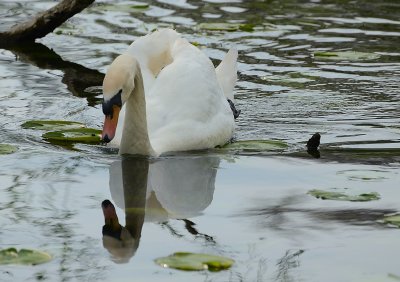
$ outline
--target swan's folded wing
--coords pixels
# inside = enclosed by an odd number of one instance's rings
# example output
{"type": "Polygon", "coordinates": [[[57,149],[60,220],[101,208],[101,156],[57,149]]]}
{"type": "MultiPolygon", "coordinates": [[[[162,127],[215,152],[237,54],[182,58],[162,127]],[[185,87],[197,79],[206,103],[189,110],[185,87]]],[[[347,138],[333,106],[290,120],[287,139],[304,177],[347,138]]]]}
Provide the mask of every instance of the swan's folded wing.
{"type": "Polygon", "coordinates": [[[227,99],[234,100],[233,90],[237,80],[237,63],[238,51],[232,47],[221,62],[216,69],[216,73],[218,81],[227,99]]]}

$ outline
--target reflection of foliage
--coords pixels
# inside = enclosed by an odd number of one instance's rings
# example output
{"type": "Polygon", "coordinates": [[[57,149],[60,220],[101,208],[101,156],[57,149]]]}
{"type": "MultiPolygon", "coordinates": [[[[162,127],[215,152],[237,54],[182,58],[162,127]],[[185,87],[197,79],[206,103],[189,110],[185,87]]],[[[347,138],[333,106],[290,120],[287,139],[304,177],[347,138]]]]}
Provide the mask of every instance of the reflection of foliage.
{"type": "Polygon", "coordinates": [[[287,250],[284,256],[277,262],[278,270],[276,281],[285,281],[283,282],[295,281],[290,275],[289,273],[291,269],[295,268],[300,266],[299,257],[303,252],[304,254],[304,250],[292,251],[294,250],[287,250]]]}
{"type": "Polygon", "coordinates": [[[298,208],[293,206],[300,203],[305,198],[301,195],[291,195],[284,198],[277,204],[273,204],[269,206],[251,209],[244,213],[244,216],[252,216],[257,217],[260,226],[279,232],[285,233],[287,228],[292,229],[293,225],[291,221],[291,216],[300,213],[307,217],[311,218],[315,224],[311,225],[310,228],[323,229],[328,225],[319,223],[332,221],[344,224],[364,226],[381,225],[379,222],[383,219],[385,215],[396,212],[396,210],[386,209],[359,209],[355,208],[341,209],[326,209],[298,208]]]}
{"type": "MultiPolygon", "coordinates": [[[[67,158],[63,155],[46,153],[45,163],[38,152],[18,153],[19,161],[5,165],[10,179],[8,187],[3,187],[3,203],[0,210],[0,223],[3,227],[1,231],[1,242],[9,244],[19,243],[19,239],[13,237],[14,232],[29,231],[24,239],[29,245],[49,252],[55,258],[46,267],[47,271],[39,271],[32,276],[53,281],[99,281],[104,279],[104,268],[100,260],[94,259],[98,254],[98,241],[80,236],[79,224],[77,226],[77,218],[79,214],[76,209],[81,209],[80,205],[71,207],[71,203],[76,203],[76,197],[71,197],[71,183],[75,182],[76,177],[82,177],[82,169],[92,170],[93,163],[85,162],[80,158],[67,158]],[[14,176],[10,175],[12,170],[14,176]]],[[[13,275],[14,270],[10,270],[10,275],[13,275]]]]}
{"type": "Polygon", "coordinates": [[[23,44],[8,46],[6,47],[17,56],[20,60],[43,69],[60,70],[64,73],[62,81],[72,93],[74,96],[87,98],[89,105],[95,105],[99,99],[95,97],[99,94],[86,91],[92,87],[102,85],[104,75],[96,70],[89,69],[79,64],[67,61],[46,46],[39,43],[25,43],[23,44]]]}

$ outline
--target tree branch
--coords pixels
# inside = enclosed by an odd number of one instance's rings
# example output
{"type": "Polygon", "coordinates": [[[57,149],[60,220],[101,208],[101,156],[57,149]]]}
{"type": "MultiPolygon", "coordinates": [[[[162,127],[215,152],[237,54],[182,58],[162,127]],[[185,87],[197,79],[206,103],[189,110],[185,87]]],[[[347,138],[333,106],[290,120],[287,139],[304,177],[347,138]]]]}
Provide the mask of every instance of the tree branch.
{"type": "Polygon", "coordinates": [[[0,45],[12,44],[17,42],[26,41],[33,41],[38,38],[42,38],[62,24],[71,17],[80,12],[96,0],[63,0],[55,6],[37,16],[33,19],[27,22],[15,25],[8,31],[0,33],[0,45]]]}

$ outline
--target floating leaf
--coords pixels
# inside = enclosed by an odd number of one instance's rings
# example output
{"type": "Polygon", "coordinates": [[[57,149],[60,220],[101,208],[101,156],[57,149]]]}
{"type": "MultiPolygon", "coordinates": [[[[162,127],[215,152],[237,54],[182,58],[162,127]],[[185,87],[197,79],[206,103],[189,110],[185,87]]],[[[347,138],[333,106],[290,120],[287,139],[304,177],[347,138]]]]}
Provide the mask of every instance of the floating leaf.
{"type": "Polygon", "coordinates": [[[240,24],[239,27],[239,29],[243,31],[250,32],[254,31],[254,27],[256,27],[252,24],[240,24]]]}
{"type": "Polygon", "coordinates": [[[336,173],[339,175],[345,175],[350,180],[373,181],[377,181],[385,179],[389,176],[387,171],[377,170],[343,170],[345,171],[340,171],[336,173]]]}
{"type": "Polygon", "coordinates": [[[136,4],[131,6],[132,8],[137,9],[147,9],[149,8],[149,4],[143,3],[139,3],[141,4],[136,4]]]}
{"type": "Polygon", "coordinates": [[[79,128],[75,129],[71,129],[59,131],[48,132],[42,135],[43,138],[48,141],[54,143],[80,143],[97,144],[101,142],[101,131],[96,129],[88,128],[79,128]]]}
{"type": "Polygon", "coordinates": [[[82,128],[86,126],[82,123],[70,121],[54,120],[31,120],[33,121],[28,121],[22,124],[21,126],[26,129],[44,130],[48,131],[50,130],[54,131],[71,129],[82,128]]]}
{"type": "Polygon", "coordinates": [[[6,144],[0,144],[0,155],[10,154],[15,152],[19,149],[18,148],[12,145],[6,144]]]}
{"type": "Polygon", "coordinates": [[[383,220],[385,222],[383,223],[394,225],[400,228],[400,214],[396,214],[398,215],[386,216],[385,216],[383,220]]]}
{"type": "Polygon", "coordinates": [[[0,265],[9,264],[35,265],[45,263],[51,260],[51,256],[44,252],[36,250],[22,249],[18,251],[14,248],[9,248],[7,249],[0,250],[0,265]]]}
{"type": "Polygon", "coordinates": [[[243,141],[239,141],[232,143],[228,143],[220,148],[235,151],[257,152],[280,151],[281,151],[288,148],[288,146],[285,142],[277,140],[247,140],[243,141]]]}
{"type": "Polygon", "coordinates": [[[249,32],[253,31],[255,26],[253,24],[249,24],[229,23],[200,23],[199,26],[200,29],[208,30],[213,31],[226,31],[231,32],[239,30],[249,32]]]}
{"type": "Polygon", "coordinates": [[[374,60],[379,58],[380,56],[379,54],[351,51],[341,51],[335,52],[331,51],[333,52],[315,52],[313,57],[324,58],[322,59],[333,60],[356,61],[369,60],[374,60]]]}
{"type": "Polygon", "coordinates": [[[362,202],[376,200],[380,199],[380,195],[376,192],[364,193],[357,195],[348,195],[340,192],[336,192],[320,190],[314,189],[315,190],[311,190],[307,193],[317,198],[319,198],[325,200],[349,201],[356,202],[362,202]]]}
{"type": "Polygon", "coordinates": [[[156,259],[154,262],[163,267],[175,268],[176,269],[188,271],[198,271],[203,270],[218,271],[227,269],[231,267],[234,262],[234,260],[225,257],[206,254],[196,253],[182,252],[178,252],[169,256],[156,259]]]}

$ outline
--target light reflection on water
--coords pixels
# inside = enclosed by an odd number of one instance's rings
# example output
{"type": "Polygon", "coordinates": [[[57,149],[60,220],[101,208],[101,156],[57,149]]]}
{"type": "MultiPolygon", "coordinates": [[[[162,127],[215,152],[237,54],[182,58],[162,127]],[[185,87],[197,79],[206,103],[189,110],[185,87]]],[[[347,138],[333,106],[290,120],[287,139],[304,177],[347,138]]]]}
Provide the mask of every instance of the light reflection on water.
{"type": "MultiPolygon", "coordinates": [[[[400,53],[398,49],[400,5],[394,1],[326,1],[320,2],[272,1],[148,1],[150,7],[142,12],[126,10],[135,2],[102,0],[73,18],[56,33],[38,41],[42,43],[8,50],[0,49],[0,101],[2,142],[18,145],[21,150],[10,156],[0,156],[0,225],[0,247],[37,248],[50,252],[55,258],[48,264],[31,268],[9,266],[0,268],[0,281],[40,280],[57,281],[131,281],[132,277],[148,281],[316,281],[392,281],[388,274],[399,275],[397,261],[399,241],[398,230],[382,224],[380,220],[384,214],[398,211],[400,109],[399,105],[400,53]],[[217,64],[229,47],[236,46],[239,51],[239,81],[236,88],[237,106],[243,113],[237,121],[236,139],[279,139],[289,143],[288,157],[248,157],[206,152],[190,155],[172,156],[156,160],[138,159],[122,160],[112,151],[99,146],[80,145],[77,152],[42,142],[40,132],[20,129],[21,122],[34,119],[60,119],[80,121],[92,127],[101,128],[102,118],[98,103],[99,88],[106,66],[133,40],[158,26],[173,26],[191,41],[196,42],[217,64]],[[109,251],[103,247],[101,229],[104,223],[100,203],[109,198],[116,206],[121,225],[133,232],[129,210],[123,210],[127,201],[122,192],[138,189],[134,181],[142,182],[142,213],[138,216],[140,242],[124,264],[114,264],[109,251]],[[238,261],[231,270],[220,273],[185,273],[160,269],[152,260],[177,251],[210,252],[229,256],[238,261]],[[382,195],[379,201],[364,203],[349,203],[317,200],[306,194],[311,189],[332,189],[346,189],[354,194],[374,191],[382,195]],[[379,58],[368,61],[330,61],[312,56],[314,52],[351,50],[379,54],[379,58]],[[228,22],[255,23],[255,32],[211,32],[198,29],[199,22],[228,22]],[[304,150],[305,141],[316,131],[322,134],[321,159],[313,160],[304,150]],[[122,167],[136,171],[125,182],[122,167]],[[131,169],[138,161],[145,165],[140,169],[131,169]],[[363,176],[375,175],[380,174],[372,181],[363,176]]],[[[0,2],[1,30],[52,5],[53,1],[7,1],[0,2]]]]}

